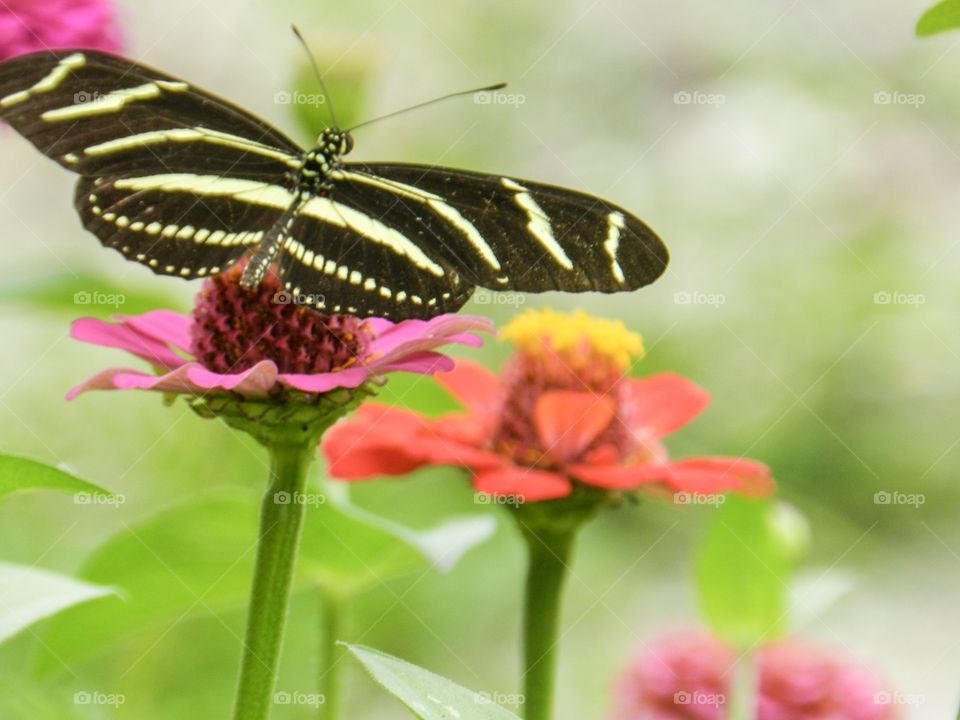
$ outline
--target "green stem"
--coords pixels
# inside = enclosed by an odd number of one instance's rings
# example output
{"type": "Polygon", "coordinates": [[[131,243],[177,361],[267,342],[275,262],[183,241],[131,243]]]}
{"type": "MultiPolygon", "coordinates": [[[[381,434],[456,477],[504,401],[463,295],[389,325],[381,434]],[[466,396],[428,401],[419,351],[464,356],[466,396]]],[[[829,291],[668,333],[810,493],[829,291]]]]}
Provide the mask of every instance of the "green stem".
{"type": "Polygon", "coordinates": [[[748,654],[740,658],[735,669],[733,688],[733,696],[731,700],[732,709],[731,716],[734,720],[755,720],[756,716],[757,681],[755,662],[752,654],[748,654]]]}
{"type": "Polygon", "coordinates": [[[526,526],[524,534],[528,548],[528,569],[525,593],[524,626],[524,716],[526,720],[551,720],[554,697],[559,623],[564,585],[574,544],[575,530],[556,532],[537,532],[526,526]]]}
{"type": "Polygon", "coordinates": [[[339,672],[341,657],[341,648],[337,643],[343,639],[344,608],[342,600],[333,592],[322,592],[323,612],[322,642],[320,664],[320,685],[323,698],[320,714],[321,720],[336,720],[339,715],[339,691],[340,687],[339,672]]]}
{"type": "Polygon", "coordinates": [[[315,442],[277,441],[266,443],[271,459],[270,484],[261,506],[259,537],[239,682],[234,713],[234,720],[266,720],[269,716],[272,703],[305,505],[300,499],[306,484],[306,472],[314,456],[315,442]]]}

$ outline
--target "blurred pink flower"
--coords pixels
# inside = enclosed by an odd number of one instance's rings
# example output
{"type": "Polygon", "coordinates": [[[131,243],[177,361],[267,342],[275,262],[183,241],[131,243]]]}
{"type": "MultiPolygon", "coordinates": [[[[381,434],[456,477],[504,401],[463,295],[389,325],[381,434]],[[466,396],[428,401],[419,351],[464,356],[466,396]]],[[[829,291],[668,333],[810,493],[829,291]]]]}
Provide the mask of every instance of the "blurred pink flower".
{"type": "Polygon", "coordinates": [[[138,316],[118,316],[113,323],[85,317],[73,323],[71,334],[77,340],[121,349],[150,363],[155,373],[123,368],[105,369],[67,393],[68,400],[88,390],[135,389],[202,395],[219,392],[247,398],[275,397],[289,390],[316,395],[340,388],[354,388],[393,371],[427,374],[453,369],[453,360],[435,350],[446,343],[479,346],[483,341],[474,333],[495,331],[489,319],[448,313],[428,320],[408,320],[396,323],[380,318],[362,319],[347,315],[328,316],[284,300],[289,297],[279,292],[279,281],[271,274],[254,290],[242,289],[237,282],[243,269],[239,267],[207,280],[197,299],[192,317],[161,309],[138,316]]]}
{"type": "MultiPolygon", "coordinates": [[[[737,655],[733,649],[708,633],[692,631],[668,637],[652,649],[646,647],[616,683],[613,720],[726,720],[729,716],[728,703],[737,655]]],[[[892,720],[897,717],[896,707],[870,674],[833,653],[806,643],[785,639],[765,647],[759,651],[760,690],[757,705],[757,720],[892,720]]]]}
{"type": "Polygon", "coordinates": [[[3,0],[0,4],[0,60],[34,51],[69,48],[81,48],[117,52],[122,49],[121,35],[115,21],[115,10],[110,0],[3,0]]]}

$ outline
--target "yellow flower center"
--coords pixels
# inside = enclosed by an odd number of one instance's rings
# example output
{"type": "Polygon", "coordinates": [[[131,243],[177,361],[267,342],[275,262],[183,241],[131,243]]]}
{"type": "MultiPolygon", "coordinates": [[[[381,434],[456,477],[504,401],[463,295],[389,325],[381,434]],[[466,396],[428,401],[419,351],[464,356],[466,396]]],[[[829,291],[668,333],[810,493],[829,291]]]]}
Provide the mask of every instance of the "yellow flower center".
{"type": "Polygon", "coordinates": [[[501,331],[501,337],[512,342],[521,352],[538,356],[548,350],[562,356],[569,361],[586,363],[601,357],[614,364],[622,372],[629,367],[632,358],[642,358],[644,351],[641,336],[628,330],[621,321],[593,317],[582,311],[563,313],[548,309],[522,312],[501,331]]]}

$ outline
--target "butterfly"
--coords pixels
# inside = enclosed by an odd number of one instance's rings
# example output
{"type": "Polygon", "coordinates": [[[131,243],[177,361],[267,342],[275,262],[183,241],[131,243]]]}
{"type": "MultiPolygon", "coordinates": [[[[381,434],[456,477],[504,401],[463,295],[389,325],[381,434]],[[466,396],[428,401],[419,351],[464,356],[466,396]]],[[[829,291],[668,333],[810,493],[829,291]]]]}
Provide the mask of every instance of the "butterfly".
{"type": "Polygon", "coordinates": [[[420,319],[459,309],[478,286],[496,291],[542,292],[551,290],[615,292],[635,290],[654,281],[666,268],[669,253],[652,229],[624,209],[591,195],[511,177],[415,164],[344,162],[353,147],[352,132],[334,127],[322,131],[314,147],[305,149],[265,122],[238,107],[177,78],[120,57],[88,50],[36,52],[0,62],[0,118],[61,166],[79,175],[74,203],[85,227],[107,246],[156,273],[190,279],[215,275],[244,260],[242,285],[253,288],[273,267],[292,298],[322,312],[420,319]]]}

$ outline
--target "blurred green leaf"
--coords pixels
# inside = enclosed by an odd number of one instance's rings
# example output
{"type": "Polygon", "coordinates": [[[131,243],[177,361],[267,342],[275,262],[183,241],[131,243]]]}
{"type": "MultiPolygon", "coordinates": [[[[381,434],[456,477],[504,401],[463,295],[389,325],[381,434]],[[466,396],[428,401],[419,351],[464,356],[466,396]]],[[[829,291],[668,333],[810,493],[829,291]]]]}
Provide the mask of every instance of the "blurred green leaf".
{"type": "Polygon", "coordinates": [[[175,309],[178,303],[170,297],[161,294],[151,293],[129,285],[120,285],[113,281],[99,276],[72,273],[39,278],[33,278],[17,283],[6,283],[0,294],[0,301],[8,301],[29,303],[33,308],[74,315],[107,316],[119,313],[126,314],[137,314],[157,309],[175,309]]]}
{"type": "Polygon", "coordinates": [[[249,589],[257,532],[257,505],[251,494],[247,497],[207,499],[161,512],[142,523],[126,527],[110,539],[92,555],[79,574],[86,581],[118,587],[123,597],[76,608],[53,619],[48,626],[38,653],[40,672],[56,671],[96,656],[121,642],[148,635],[159,641],[173,623],[199,616],[211,616],[243,604],[249,589]]]}
{"type": "Polygon", "coordinates": [[[113,589],[85,583],[41,569],[0,562],[0,643],[31,625],[72,606],[114,593],[113,589]]]}
{"type": "Polygon", "coordinates": [[[960,27],[960,0],[944,0],[926,11],[919,20],[916,27],[916,33],[920,36],[929,36],[960,27]]]}
{"type": "Polygon", "coordinates": [[[748,648],[759,642],[772,640],[783,634],[787,626],[791,572],[798,554],[797,539],[797,521],[794,513],[785,514],[776,501],[747,499],[730,494],[722,506],[717,509],[696,559],[696,579],[701,606],[708,622],[715,633],[740,648],[748,648]],[[783,517],[790,517],[789,527],[784,528],[783,517]]]}
{"type": "MultiPolygon", "coordinates": [[[[127,527],[97,549],[79,575],[90,582],[117,586],[124,598],[75,609],[52,621],[45,641],[40,671],[56,670],[61,664],[87,660],[140,632],[161,637],[174,622],[244,608],[249,590],[257,533],[258,498],[251,492],[239,492],[227,497],[207,498],[161,512],[141,524],[127,527]]],[[[438,530],[421,533],[380,521],[374,516],[318,493],[303,500],[317,499],[307,509],[298,567],[298,586],[322,586],[344,596],[405,573],[435,565],[445,568],[474,544],[486,538],[494,530],[483,517],[445,524],[438,530]]]]}
{"type": "Polygon", "coordinates": [[[98,711],[97,707],[76,704],[74,693],[66,688],[43,685],[27,682],[19,677],[0,679],[0,718],[30,718],[30,720],[85,720],[92,717],[92,713],[98,711]]]}
{"type": "Polygon", "coordinates": [[[452,519],[434,528],[422,531],[410,529],[352,505],[347,501],[345,490],[333,484],[322,497],[328,501],[307,513],[302,544],[302,571],[330,590],[342,596],[351,594],[372,585],[430,565],[441,571],[450,571],[467,551],[489,538],[495,530],[496,521],[487,515],[452,519]]]}
{"type": "MultiPolygon", "coordinates": [[[[0,454],[0,500],[13,493],[40,489],[61,491],[77,495],[113,497],[112,493],[98,486],[75,477],[64,471],[41,462],[15,456],[0,454]]],[[[82,496],[77,500],[82,503],[82,496]]]]}
{"type": "Polygon", "coordinates": [[[405,705],[421,720],[448,720],[453,717],[459,720],[518,720],[518,716],[492,703],[487,695],[469,690],[429,671],[384,653],[359,645],[345,645],[380,685],[405,705]]]}

